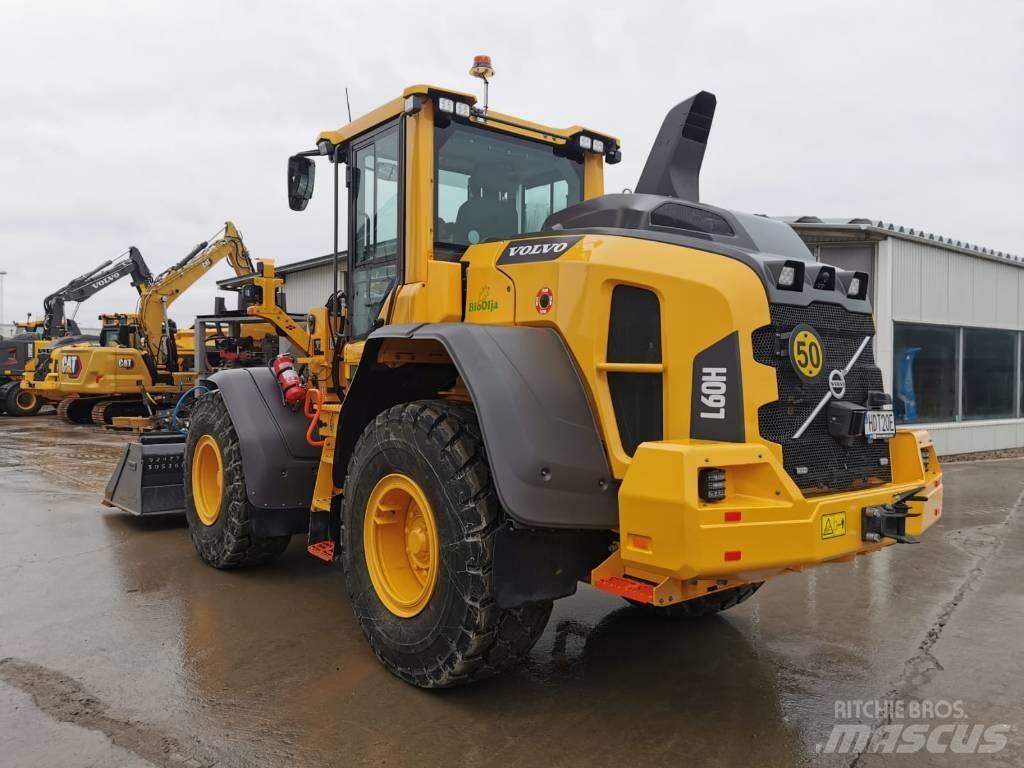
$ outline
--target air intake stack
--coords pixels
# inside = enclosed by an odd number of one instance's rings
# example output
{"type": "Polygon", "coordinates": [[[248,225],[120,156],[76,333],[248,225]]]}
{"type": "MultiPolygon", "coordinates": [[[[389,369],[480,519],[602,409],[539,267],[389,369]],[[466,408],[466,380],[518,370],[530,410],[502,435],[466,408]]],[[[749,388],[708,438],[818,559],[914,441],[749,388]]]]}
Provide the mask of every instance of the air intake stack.
{"type": "Polygon", "coordinates": [[[716,97],[708,92],[702,91],[671,109],[663,122],[635,190],[639,194],[653,194],[699,202],[699,176],[716,106],[716,97]]]}

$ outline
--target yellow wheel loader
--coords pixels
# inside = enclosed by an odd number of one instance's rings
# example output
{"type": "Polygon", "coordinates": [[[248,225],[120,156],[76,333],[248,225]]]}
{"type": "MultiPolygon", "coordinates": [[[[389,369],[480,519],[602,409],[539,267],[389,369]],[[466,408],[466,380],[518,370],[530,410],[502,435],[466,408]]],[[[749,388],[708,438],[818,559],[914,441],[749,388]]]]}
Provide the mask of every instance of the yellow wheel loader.
{"type": "Polygon", "coordinates": [[[96,337],[82,335],[73,315],[68,317],[64,308],[69,301],[78,305],[125,277],[130,277],[134,287],[141,291],[153,278],[138,248],[132,247],[116,260],[107,260],[94,269],[74,279],[44,299],[44,319],[16,324],[19,332],[3,347],[4,358],[0,388],[0,411],[15,416],[28,416],[38,413],[44,400],[30,389],[23,388],[20,383],[27,371],[30,378],[38,370],[46,368],[52,348],[74,344],[87,344],[97,341],[96,337]]]}
{"type": "Polygon", "coordinates": [[[289,158],[289,206],[302,211],[314,190],[314,156],[329,163],[337,213],[347,213],[347,290],[299,322],[277,306],[280,283],[267,263],[252,277],[261,301],[249,311],[272,321],[299,355],[272,367],[218,372],[205,379],[185,437],[156,436],[130,447],[107,487],[106,503],[139,514],[184,510],[197,553],[215,569],[272,561],[296,534],[306,534],[309,554],[342,565],[353,610],[376,657],[394,674],[417,687],[445,687],[479,680],[514,666],[538,640],[556,599],[573,594],[581,581],[653,611],[684,618],[722,611],[747,599],[769,578],[915,541],[941,515],[941,472],[927,432],[895,430],[892,407],[873,357],[868,276],[816,262],[793,231],[781,222],[699,203],[698,177],[715,107],[715,97],[702,91],[669,111],[634,194],[604,194],[603,167],[621,158],[617,139],[579,126],[558,129],[494,111],[464,92],[417,84],[374,111],[317,138],[316,148],[289,158]]]}
{"type": "MultiPolygon", "coordinates": [[[[54,350],[47,361],[21,382],[22,389],[56,404],[61,417],[70,422],[108,424],[117,416],[145,416],[173,406],[179,396],[195,384],[195,372],[185,368],[176,345],[177,329],[167,314],[170,306],[218,262],[226,258],[236,276],[252,273],[252,263],[238,230],[227,221],[221,238],[212,243],[201,242],[184,258],[140,288],[138,312],[105,316],[98,344],[70,344],[54,350]]],[[[186,357],[192,357],[190,336],[186,357]]]]}

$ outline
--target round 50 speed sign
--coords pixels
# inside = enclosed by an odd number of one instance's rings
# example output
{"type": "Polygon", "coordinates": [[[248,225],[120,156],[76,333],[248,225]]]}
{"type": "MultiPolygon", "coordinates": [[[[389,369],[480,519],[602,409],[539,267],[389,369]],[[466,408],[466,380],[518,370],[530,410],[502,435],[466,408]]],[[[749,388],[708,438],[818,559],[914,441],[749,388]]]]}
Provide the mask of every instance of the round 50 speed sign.
{"type": "Polygon", "coordinates": [[[788,356],[795,371],[802,379],[808,382],[814,381],[822,372],[825,366],[825,350],[823,342],[817,331],[808,324],[799,324],[791,331],[788,349],[788,356]]]}

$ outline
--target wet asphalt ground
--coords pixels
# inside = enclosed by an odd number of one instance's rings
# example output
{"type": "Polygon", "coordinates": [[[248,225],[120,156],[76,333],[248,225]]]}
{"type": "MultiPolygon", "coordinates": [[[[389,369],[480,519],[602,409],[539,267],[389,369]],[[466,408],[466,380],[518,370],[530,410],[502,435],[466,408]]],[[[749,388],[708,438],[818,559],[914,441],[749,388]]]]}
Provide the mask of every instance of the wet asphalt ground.
{"type": "MultiPolygon", "coordinates": [[[[1024,744],[1024,459],[953,465],[946,469],[944,516],[918,546],[897,546],[857,562],[783,576],[767,584],[754,599],[718,617],[685,624],[655,620],[588,586],[558,604],[547,630],[524,667],[495,681],[453,691],[420,692],[391,677],[373,658],[348,607],[340,570],[308,557],[298,539],[276,566],[247,572],[216,572],[198,561],[182,521],[136,520],[100,506],[99,496],[127,435],[61,424],[53,417],[0,420],[0,766],[478,766],[685,765],[730,766],[1023,765],[1024,744]],[[826,753],[838,701],[886,698],[960,702],[963,718],[905,721],[1011,726],[1006,747],[993,755],[826,753]]],[[[874,715],[843,721],[885,726],[874,715]]]]}

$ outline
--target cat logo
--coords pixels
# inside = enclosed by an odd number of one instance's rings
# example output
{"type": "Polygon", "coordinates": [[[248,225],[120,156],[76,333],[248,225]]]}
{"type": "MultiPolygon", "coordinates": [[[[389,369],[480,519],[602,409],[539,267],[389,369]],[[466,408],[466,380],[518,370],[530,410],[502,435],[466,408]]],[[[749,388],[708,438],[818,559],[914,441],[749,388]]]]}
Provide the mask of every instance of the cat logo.
{"type": "Polygon", "coordinates": [[[119,357],[117,360],[117,365],[118,369],[125,370],[130,370],[134,368],[134,358],[130,357],[119,357]]]}
{"type": "Polygon", "coordinates": [[[75,355],[63,355],[61,359],[61,373],[71,378],[77,378],[80,372],[80,358],[75,355]]]}

